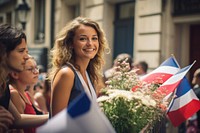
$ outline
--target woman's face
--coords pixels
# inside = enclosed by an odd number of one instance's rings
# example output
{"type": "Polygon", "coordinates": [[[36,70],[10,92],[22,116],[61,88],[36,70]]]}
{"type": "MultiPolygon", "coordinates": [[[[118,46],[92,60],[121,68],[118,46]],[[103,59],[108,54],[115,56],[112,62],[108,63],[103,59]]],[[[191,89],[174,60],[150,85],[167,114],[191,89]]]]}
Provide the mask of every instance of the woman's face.
{"type": "Polygon", "coordinates": [[[36,60],[30,59],[29,58],[26,62],[25,67],[25,69],[21,72],[18,73],[18,80],[24,84],[29,85],[33,85],[37,83],[38,81],[39,70],[35,61],[36,60]]]}
{"type": "Polygon", "coordinates": [[[99,44],[98,37],[97,33],[94,28],[90,27],[91,26],[80,25],[80,26],[75,32],[75,34],[73,42],[73,47],[75,54],[76,57],[75,58],[87,59],[91,60],[90,59],[94,58],[97,53],[99,48],[99,44]]]}
{"type": "Polygon", "coordinates": [[[18,71],[23,71],[24,69],[25,64],[27,59],[29,58],[28,53],[27,45],[25,39],[22,39],[21,45],[20,43],[13,51],[11,51],[7,56],[7,62],[8,66],[11,70],[18,71]]]}

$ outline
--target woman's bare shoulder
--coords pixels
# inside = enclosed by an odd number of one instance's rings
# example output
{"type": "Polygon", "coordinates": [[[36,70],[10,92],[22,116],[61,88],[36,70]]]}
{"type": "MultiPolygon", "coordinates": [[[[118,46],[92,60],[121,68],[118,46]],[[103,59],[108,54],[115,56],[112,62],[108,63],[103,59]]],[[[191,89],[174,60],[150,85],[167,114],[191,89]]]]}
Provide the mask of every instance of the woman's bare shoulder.
{"type": "Polygon", "coordinates": [[[73,72],[72,68],[68,67],[64,67],[60,69],[56,75],[55,78],[57,77],[64,78],[74,78],[74,70],[73,72]]]}

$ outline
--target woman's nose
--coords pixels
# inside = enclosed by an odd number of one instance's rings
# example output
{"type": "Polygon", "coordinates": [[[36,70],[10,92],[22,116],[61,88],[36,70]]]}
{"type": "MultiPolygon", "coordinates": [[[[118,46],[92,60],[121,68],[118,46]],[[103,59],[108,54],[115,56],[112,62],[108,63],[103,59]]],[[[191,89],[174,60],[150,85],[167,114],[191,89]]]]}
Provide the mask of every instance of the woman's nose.
{"type": "Polygon", "coordinates": [[[34,70],[33,73],[35,74],[39,74],[39,68],[34,68],[36,69],[32,69],[34,70]]]}
{"type": "Polygon", "coordinates": [[[91,45],[92,41],[93,40],[87,39],[87,45],[91,45]]]}
{"type": "Polygon", "coordinates": [[[29,59],[30,57],[30,56],[27,51],[24,56],[24,59],[25,61],[29,59]]]}

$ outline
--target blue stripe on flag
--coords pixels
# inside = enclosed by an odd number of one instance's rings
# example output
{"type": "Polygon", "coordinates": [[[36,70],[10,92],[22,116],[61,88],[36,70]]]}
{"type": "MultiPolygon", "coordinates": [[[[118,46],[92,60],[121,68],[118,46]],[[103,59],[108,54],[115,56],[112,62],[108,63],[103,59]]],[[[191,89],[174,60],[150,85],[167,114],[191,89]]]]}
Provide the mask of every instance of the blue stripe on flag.
{"type": "Polygon", "coordinates": [[[179,68],[178,64],[176,62],[173,57],[171,57],[169,58],[163,62],[160,66],[170,66],[174,67],[179,68]]]}
{"type": "Polygon", "coordinates": [[[168,108],[167,113],[170,111],[173,106],[174,103],[176,99],[182,96],[188,92],[191,88],[190,84],[189,83],[189,82],[185,76],[180,83],[176,90],[176,95],[175,93],[176,97],[173,99],[172,99],[171,103],[168,108]]]}
{"type": "Polygon", "coordinates": [[[84,92],[80,94],[70,105],[67,110],[68,114],[73,118],[75,118],[81,115],[82,115],[90,110],[91,102],[87,95],[86,96],[86,92],[85,94],[84,92]]]}
{"type": "Polygon", "coordinates": [[[189,65],[179,70],[176,74],[177,74],[181,73],[185,71],[189,71],[186,69],[191,69],[189,68],[193,65],[189,65]]]}
{"type": "Polygon", "coordinates": [[[177,86],[176,96],[179,97],[187,93],[191,88],[191,87],[187,78],[185,77],[184,77],[178,87],[177,86]]]}

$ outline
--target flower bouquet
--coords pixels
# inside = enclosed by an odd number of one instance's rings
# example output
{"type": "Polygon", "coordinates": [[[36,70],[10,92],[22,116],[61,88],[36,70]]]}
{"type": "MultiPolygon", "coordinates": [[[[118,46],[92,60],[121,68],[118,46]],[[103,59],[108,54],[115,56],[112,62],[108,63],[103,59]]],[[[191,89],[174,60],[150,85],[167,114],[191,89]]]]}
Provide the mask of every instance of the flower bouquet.
{"type": "Polygon", "coordinates": [[[106,87],[102,89],[102,95],[98,98],[98,102],[101,108],[110,121],[117,133],[135,133],[139,132],[143,130],[147,131],[151,129],[158,121],[162,119],[164,115],[164,111],[166,108],[168,103],[163,103],[161,99],[164,97],[155,91],[159,86],[159,84],[152,84],[154,83],[148,84],[141,81],[136,73],[136,70],[130,70],[128,63],[124,62],[118,64],[118,67],[116,67],[116,71],[111,78],[106,81],[106,87]]]}

